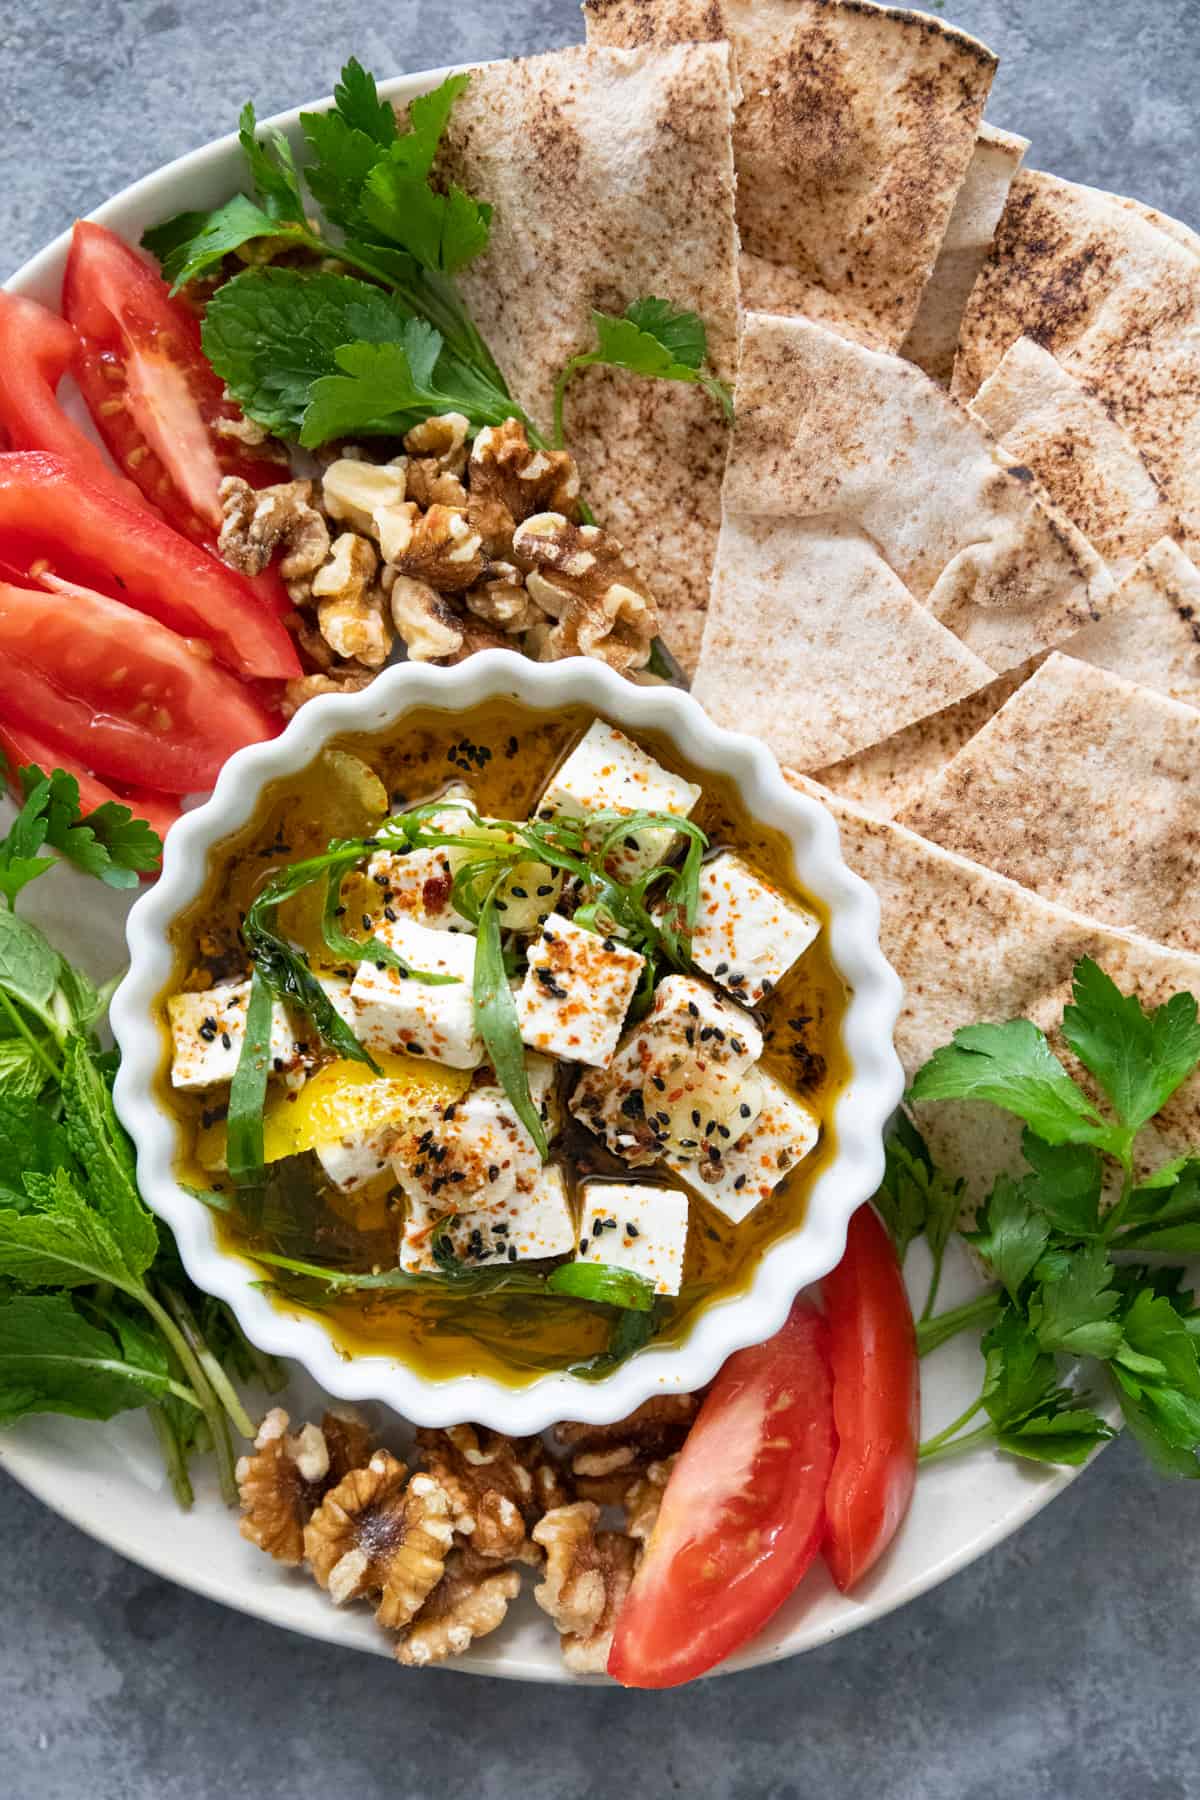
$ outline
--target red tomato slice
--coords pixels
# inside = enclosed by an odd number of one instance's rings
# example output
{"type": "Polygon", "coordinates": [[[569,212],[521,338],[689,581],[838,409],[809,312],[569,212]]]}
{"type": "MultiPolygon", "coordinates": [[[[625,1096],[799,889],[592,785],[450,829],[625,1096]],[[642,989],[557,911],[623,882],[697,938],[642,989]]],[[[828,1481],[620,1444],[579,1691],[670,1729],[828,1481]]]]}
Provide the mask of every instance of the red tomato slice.
{"type": "Polygon", "coordinates": [[[915,1482],[920,1425],[919,1368],[913,1319],[896,1254],[887,1232],[872,1208],[864,1204],[851,1219],[844,1258],[822,1285],[829,1328],[838,1451],[825,1502],[828,1526],[823,1556],[840,1591],[851,1591],[886,1550],[907,1513],[915,1482]]]}
{"type": "Polygon", "coordinates": [[[48,562],[58,573],[104,591],[116,586],[128,604],[186,636],[207,640],[221,660],[244,676],[290,679],[301,672],[295,649],[280,620],[266,610],[239,576],[141,507],[125,504],[108,491],[83,480],[62,458],[33,451],[0,454],[0,556],[10,565],[28,570],[36,559],[48,562]]]}
{"type": "Polygon", "coordinates": [[[737,1352],[724,1366],[704,1402],[671,1475],[650,1544],[617,1621],[607,1671],[626,1687],[665,1688],[685,1682],[710,1669],[754,1635],[792,1592],[816,1556],[823,1535],[825,1490],[836,1450],[825,1319],[812,1306],[798,1300],[782,1330],[764,1344],[737,1352]]]}
{"type": "Polygon", "coordinates": [[[57,387],[77,355],[78,339],[68,323],[36,302],[15,294],[0,293],[0,432],[11,450],[43,450],[62,457],[96,485],[113,490],[128,504],[141,505],[139,489],[116,473],[96,445],[73,423],[57,401],[57,387]]]}
{"type": "Polygon", "coordinates": [[[80,765],[69,751],[20,727],[13,727],[0,722],[0,749],[7,760],[10,783],[16,793],[15,775],[19,769],[34,765],[47,774],[59,768],[74,776],[79,786],[81,810],[85,816],[107,803],[115,803],[129,808],[135,816],[148,822],[162,839],[180,814],[179,804],[170,797],[132,788],[120,789],[109,787],[80,765]]]}
{"type": "Polygon", "coordinates": [[[63,595],[0,583],[0,661],[7,675],[0,693],[0,719],[63,745],[83,768],[133,784],[179,794],[210,788],[227,757],[243,745],[272,737],[279,726],[242,685],[173,632],[104,595],[74,587],[65,605],[63,595]]]}
{"type": "Polygon", "coordinates": [[[275,482],[284,474],[279,465],[216,431],[217,420],[241,417],[203,353],[198,319],[139,254],[106,227],[80,220],[75,227],[63,285],[63,311],[80,339],[75,375],[98,431],[116,463],[179,532],[209,547],[222,520],[217,486],[225,474],[237,474],[257,487],[275,482]]]}

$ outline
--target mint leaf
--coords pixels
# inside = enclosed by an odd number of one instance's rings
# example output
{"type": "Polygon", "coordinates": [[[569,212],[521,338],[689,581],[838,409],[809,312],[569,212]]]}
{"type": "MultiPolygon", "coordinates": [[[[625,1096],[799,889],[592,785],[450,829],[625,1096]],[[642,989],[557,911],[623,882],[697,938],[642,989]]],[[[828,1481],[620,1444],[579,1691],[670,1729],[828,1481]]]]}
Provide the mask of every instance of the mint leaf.
{"type": "Polygon", "coordinates": [[[1104,1245],[1097,1244],[1077,1252],[1060,1278],[1041,1284],[1029,1301],[1028,1320],[1042,1350],[1105,1359],[1113,1357],[1122,1341],[1122,1326],[1113,1317],[1120,1304],[1120,1296],[1110,1285],[1112,1270],[1104,1245]]]}
{"type": "Polygon", "coordinates": [[[62,1082],[66,1137],[80,1167],[86,1171],[89,1199],[110,1227],[121,1250],[126,1269],[135,1276],[141,1276],[153,1261],[159,1244],[156,1221],[143,1204],[138,1191],[132,1147],[116,1117],[109,1088],[97,1069],[83,1037],[72,1035],[64,1045],[62,1082]]]}
{"type": "Polygon", "coordinates": [[[996,1181],[983,1211],[979,1230],[964,1235],[988,1264],[995,1277],[1015,1300],[1023,1284],[1038,1263],[1049,1240],[1048,1223],[1035,1212],[1022,1185],[1002,1174],[996,1181]]]}
{"type": "Polygon", "coordinates": [[[313,383],[300,434],[301,444],[309,448],[347,435],[400,435],[416,421],[431,414],[455,410],[466,414],[474,427],[500,422],[512,412],[511,402],[472,371],[442,353],[442,338],[424,320],[407,320],[396,342],[345,344],[334,355],[340,373],[322,378],[313,383]]]}
{"type": "Polygon", "coordinates": [[[32,1011],[47,1024],[53,1024],[52,1003],[58,986],[61,963],[58,955],[38,928],[12,912],[0,909],[0,989],[32,1011]]]}
{"type": "Polygon", "coordinates": [[[35,1205],[28,1211],[0,1210],[0,1274],[26,1286],[72,1288],[103,1281],[136,1292],[142,1268],[137,1266],[129,1265],[108,1222],[88,1204],[74,1180],[64,1168],[47,1175],[25,1173],[24,1184],[35,1205]]]}
{"type": "MultiPolygon", "coordinates": [[[[0,1099],[10,1101],[33,1100],[40,1094],[47,1081],[47,1069],[31,1045],[19,1037],[0,1039],[0,1099]]],[[[0,1168],[20,1166],[5,1164],[0,1151],[0,1168]]]]}
{"type": "Polygon", "coordinates": [[[171,283],[173,293],[220,263],[226,256],[255,241],[277,237],[290,228],[295,229],[294,222],[272,216],[241,193],[210,213],[194,212],[181,214],[145,231],[140,244],[158,259],[164,278],[171,283]]]}
{"type": "Polygon", "coordinates": [[[1073,988],[1074,1003],[1064,1009],[1063,1035],[1073,1051],[1099,1082],[1126,1126],[1126,1154],[1136,1132],[1162,1108],[1168,1098],[1200,1062],[1200,1021],[1195,996],[1181,992],[1148,1013],[1134,995],[1126,996],[1094,961],[1084,958],[1075,968],[1073,988]]]}
{"type": "Polygon", "coordinates": [[[337,373],[337,349],[359,341],[382,343],[400,338],[409,316],[396,299],[380,289],[350,276],[269,268],[248,271],[223,285],[209,302],[203,328],[203,347],[214,369],[246,413],[266,429],[297,438],[314,381],[337,373]]]}
{"type": "Polygon", "coordinates": [[[1000,1024],[978,1024],[957,1030],[950,1045],[941,1047],[917,1073],[910,1087],[910,1099],[923,1101],[949,1099],[988,1101],[1022,1118],[1047,1144],[1082,1143],[1116,1151],[1123,1138],[1118,1129],[1105,1123],[1050,1048],[1044,1033],[1026,1019],[1000,1024]]]}
{"type": "Polygon", "coordinates": [[[13,1296],[0,1303],[0,1425],[7,1425],[27,1414],[51,1412],[107,1421],[121,1411],[142,1406],[166,1391],[166,1369],[151,1369],[130,1360],[110,1334],[85,1321],[65,1295],[13,1296]]]}
{"type": "MultiPolygon", "coordinates": [[[[0,1094],[0,1179],[15,1185],[25,1172],[48,1175],[69,1160],[70,1146],[63,1128],[45,1108],[22,1103],[18,1094],[0,1094]]],[[[25,1210],[25,1197],[21,1196],[19,1210],[25,1210]]]]}
{"type": "Polygon", "coordinates": [[[1022,1139],[1023,1154],[1033,1173],[1021,1185],[1032,1206],[1046,1218],[1056,1231],[1076,1240],[1096,1239],[1101,1235],[1100,1210],[1103,1170],[1099,1154],[1092,1147],[1070,1144],[1051,1146],[1027,1128],[1022,1139]]]}

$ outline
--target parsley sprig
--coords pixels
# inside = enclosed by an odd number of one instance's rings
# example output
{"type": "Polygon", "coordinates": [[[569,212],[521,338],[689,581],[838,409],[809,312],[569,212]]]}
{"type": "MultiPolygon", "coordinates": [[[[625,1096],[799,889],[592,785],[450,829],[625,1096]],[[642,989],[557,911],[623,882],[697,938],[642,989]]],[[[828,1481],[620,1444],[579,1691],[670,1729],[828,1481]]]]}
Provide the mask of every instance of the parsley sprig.
{"type": "Polygon", "coordinates": [[[727,418],[732,419],[733,407],[729,390],[719,378],[705,369],[708,353],[706,326],[695,312],[675,309],[668,300],[648,295],[631,303],[620,317],[594,310],[591,317],[596,335],[596,348],[574,355],[565,365],[556,384],[554,399],[555,444],[561,447],[565,442],[564,406],[567,388],[576,374],[590,367],[605,366],[626,370],[653,379],[699,384],[719,403],[727,418]]]}
{"type": "MultiPolygon", "coordinates": [[[[1152,1268],[1131,1258],[1148,1250],[1179,1258],[1200,1253],[1200,1158],[1177,1157],[1138,1180],[1138,1136],[1200,1063],[1200,1023],[1195,996],[1182,992],[1152,1010],[1121,990],[1095,962],[1084,958],[1075,969],[1071,1003],[1063,1010],[1062,1037],[1095,1083],[1098,1098],[1078,1085],[1037,1027],[1025,1020],[965,1027],[915,1075],[909,1100],[985,1099],[1023,1120],[1024,1173],[998,1175],[967,1239],[995,1279],[996,1290],[940,1315],[927,1303],[917,1333],[923,1354],[970,1326],[984,1329],[985,1371],[981,1394],[968,1410],[921,1447],[926,1462],[987,1440],[1014,1454],[1042,1461],[1078,1463],[1113,1432],[1061,1375],[1082,1360],[1107,1377],[1127,1424],[1156,1468],[1171,1475],[1200,1475],[1200,1313],[1177,1268],[1152,1268]]],[[[902,1251],[923,1231],[929,1238],[937,1269],[963,1185],[936,1171],[916,1126],[904,1117],[888,1144],[888,1172],[879,1205],[902,1251]]]]}
{"type": "Polygon", "coordinates": [[[107,994],[62,956],[36,925],[13,909],[18,894],[53,866],[45,848],[117,887],[156,863],[162,848],[151,828],[120,807],[104,806],[81,821],[77,783],[66,773],[21,770],[24,804],[0,847],[5,905],[0,910],[0,1426],[41,1411],[106,1421],[121,1411],[147,1407],[177,1498],[191,1502],[190,1456],[201,1447],[212,1447],[226,1498],[235,1497],[231,1432],[252,1437],[254,1431],[229,1377],[258,1374],[279,1385],[276,1366],[252,1351],[225,1309],[192,1291],[172,1245],[138,1196],[132,1148],[114,1114],[110,1086],[115,1057],[102,1049],[94,1032],[107,1007],[107,994]]]}

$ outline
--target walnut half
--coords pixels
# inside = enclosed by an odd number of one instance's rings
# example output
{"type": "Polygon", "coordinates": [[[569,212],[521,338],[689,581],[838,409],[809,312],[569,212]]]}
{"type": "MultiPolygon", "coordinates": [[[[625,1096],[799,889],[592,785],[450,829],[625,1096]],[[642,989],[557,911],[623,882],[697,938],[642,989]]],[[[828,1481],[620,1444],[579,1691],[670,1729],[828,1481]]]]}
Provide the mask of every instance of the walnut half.
{"type": "Polygon", "coordinates": [[[289,1415],[276,1407],[262,1421],[252,1454],[239,1459],[236,1471],[243,1516],[240,1527],[242,1535],[274,1558],[289,1565],[299,1565],[304,1555],[303,1528],[328,1490],[369,1457],[371,1437],[364,1425],[349,1417],[326,1412],[320,1427],[308,1423],[296,1434],[289,1434],[289,1415]]]}
{"type": "Polygon", "coordinates": [[[395,1629],[408,1624],[442,1577],[445,1556],[453,1540],[448,1496],[428,1474],[409,1477],[405,1465],[385,1451],[377,1451],[365,1468],[350,1472],[324,1499],[304,1529],[304,1550],[315,1578],[337,1606],[367,1595],[380,1597],[376,1616],[383,1627],[395,1629]]]}
{"type": "Polygon", "coordinates": [[[415,1437],[427,1468],[450,1498],[452,1520],[456,1535],[477,1555],[492,1562],[518,1560],[540,1564],[541,1556],[526,1535],[548,1509],[560,1504],[567,1496],[556,1468],[547,1459],[540,1439],[514,1439],[486,1429],[462,1424],[444,1431],[419,1429],[415,1437]]]}
{"type": "Polygon", "coordinates": [[[526,586],[532,598],[554,624],[539,628],[535,646],[540,660],[549,661],[573,655],[595,656],[623,674],[646,666],[658,627],[656,603],[617,542],[595,525],[578,525],[559,512],[544,512],[522,522],[513,534],[512,556],[526,572],[526,586]]]}
{"type": "Polygon", "coordinates": [[[632,1581],[639,1549],[635,1541],[623,1533],[597,1529],[599,1506],[584,1500],[548,1512],[534,1530],[533,1537],[546,1551],[545,1579],[534,1589],[534,1599],[551,1617],[560,1633],[563,1658],[568,1668],[577,1673],[597,1673],[605,1671],[617,1616],[632,1581]]]}
{"type": "Polygon", "coordinates": [[[652,1466],[680,1450],[701,1403],[699,1396],[683,1394],[654,1396],[624,1420],[604,1426],[564,1422],[554,1428],[555,1441],[571,1452],[571,1475],[579,1495],[603,1504],[623,1504],[632,1481],[648,1473],[652,1466]]]}
{"type": "Polygon", "coordinates": [[[469,1550],[455,1549],[447,1555],[443,1576],[398,1640],[395,1653],[398,1661],[405,1666],[421,1667],[465,1652],[471,1642],[499,1628],[520,1588],[520,1574],[513,1568],[500,1568],[469,1550]]]}

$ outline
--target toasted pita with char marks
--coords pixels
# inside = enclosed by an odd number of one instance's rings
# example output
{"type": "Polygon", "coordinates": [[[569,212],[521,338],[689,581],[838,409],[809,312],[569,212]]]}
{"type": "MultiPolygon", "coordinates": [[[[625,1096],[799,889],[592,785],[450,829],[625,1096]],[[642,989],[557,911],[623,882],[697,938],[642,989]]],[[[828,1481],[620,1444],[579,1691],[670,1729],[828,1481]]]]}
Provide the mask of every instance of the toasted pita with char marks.
{"type": "MultiPolygon", "coordinates": [[[[443,175],[494,206],[490,245],[457,278],[467,305],[519,400],[545,430],[552,425],[554,384],[566,360],[593,345],[592,308],[619,314],[633,299],[653,294],[699,314],[707,329],[710,367],[729,384],[736,373],[738,309],[731,139],[732,86],[727,45],[694,44],[628,51],[582,47],[477,69],[451,113],[439,166],[443,175]]],[[[697,655],[720,519],[720,487],[729,432],[718,404],[698,386],[650,380],[621,371],[588,369],[571,382],[566,409],[567,441],[579,461],[585,494],[598,520],[622,542],[659,600],[662,636],[689,669],[697,655]]]]}
{"type": "Polygon", "coordinates": [[[1200,953],[1200,712],[1105,671],[1055,652],[954,757],[897,820],[920,835],[1011,878],[1048,900],[1182,949],[1200,953]]]}
{"type": "Polygon", "coordinates": [[[1028,147],[1028,140],[985,123],[980,128],[974,150],[954,203],[934,268],[921,297],[917,313],[899,353],[944,386],[950,385],[964,307],[988,253],[1014,177],[1028,147]]]}
{"type": "Polygon", "coordinates": [[[910,330],[972,155],[997,60],[979,41],[927,15],[847,0],[584,0],[589,42],[623,46],[727,37],[734,48],[741,91],[734,136],[746,304],[755,310],[805,314],[864,342],[894,350],[910,330]]]}
{"type": "Polygon", "coordinates": [[[727,512],[797,519],[833,518],[868,538],[906,587],[995,674],[1005,672],[1099,617],[1113,585],[1097,554],[1050,503],[1023,467],[1015,471],[989,433],[911,363],[856,345],[807,321],[750,315],[745,324],[733,439],[724,490],[727,512]]]}
{"type": "MultiPolygon", "coordinates": [[[[1200,709],[1200,573],[1174,542],[1165,538],[1155,545],[1116,591],[1104,619],[1064,642],[1063,653],[1123,676],[1168,697],[1200,709]]],[[[950,760],[976,734],[1045,659],[1040,656],[970,696],[847,759],[816,772],[816,780],[880,818],[895,818],[913,804],[950,760]]]]}
{"type": "Polygon", "coordinates": [[[952,391],[965,400],[975,393],[1017,337],[1031,336],[1069,372],[1092,387],[1136,445],[1181,520],[1185,548],[1195,555],[1200,545],[1200,257],[1118,197],[1026,169],[1015,177],[991,252],[965,310],[952,391]]]}
{"type": "MultiPolygon", "coordinates": [[[[903,982],[905,996],[895,1044],[909,1078],[962,1025],[1027,1017],[1047,1032],[1057,1053],[1080,1075],[1057,1031],[1076,961],[1086,955],[1096,960],[1124,992],[1136,991],[1144,1006],[1159,1005],[1176,992],[1189,991],[1200,1000],[1200,957],[1113,928],[1050,902],[1008,880],[893,823],[881,821],[802,776],[794,784],[826,803],[837,820],[846,862],[875,889],[881,904],[881,947],[903,982]]],[[[949,1171],[992,1175],[1019,1146],[1019,1125],[983,1103],[932,1103],[920,1109],[921,1123],[939,1160],[949,1171]]],[[[1139,1137],[1138,1156],[1146,1168],[1172,1156],[1200,1152],[1200,1073],[1180,1086],[1157,1120],[1139,1137]]]]}
{"type": "Polygon", "coordinates": [[[864,535],[837,520],[759,517],[727,511],[721,532],[703,652],[692,691],[716,721],[762,736],[781,760],[804,770],[845,755],[987,683],[991,672],[906,589],[864,535]]]}
{"type": "Polygon", "coordinates": [[[969,404],[969,410],[993,431],[1008,453],[1031,469],[1053,500],[1107,562],[1115,581],[1124,578],[1153,543],[1179,529],[1171,509],[1134,444],[1093,390],[1063,369],[1048,352],[1028,338],[1020,338],[1011,346],[969,404]]]}

